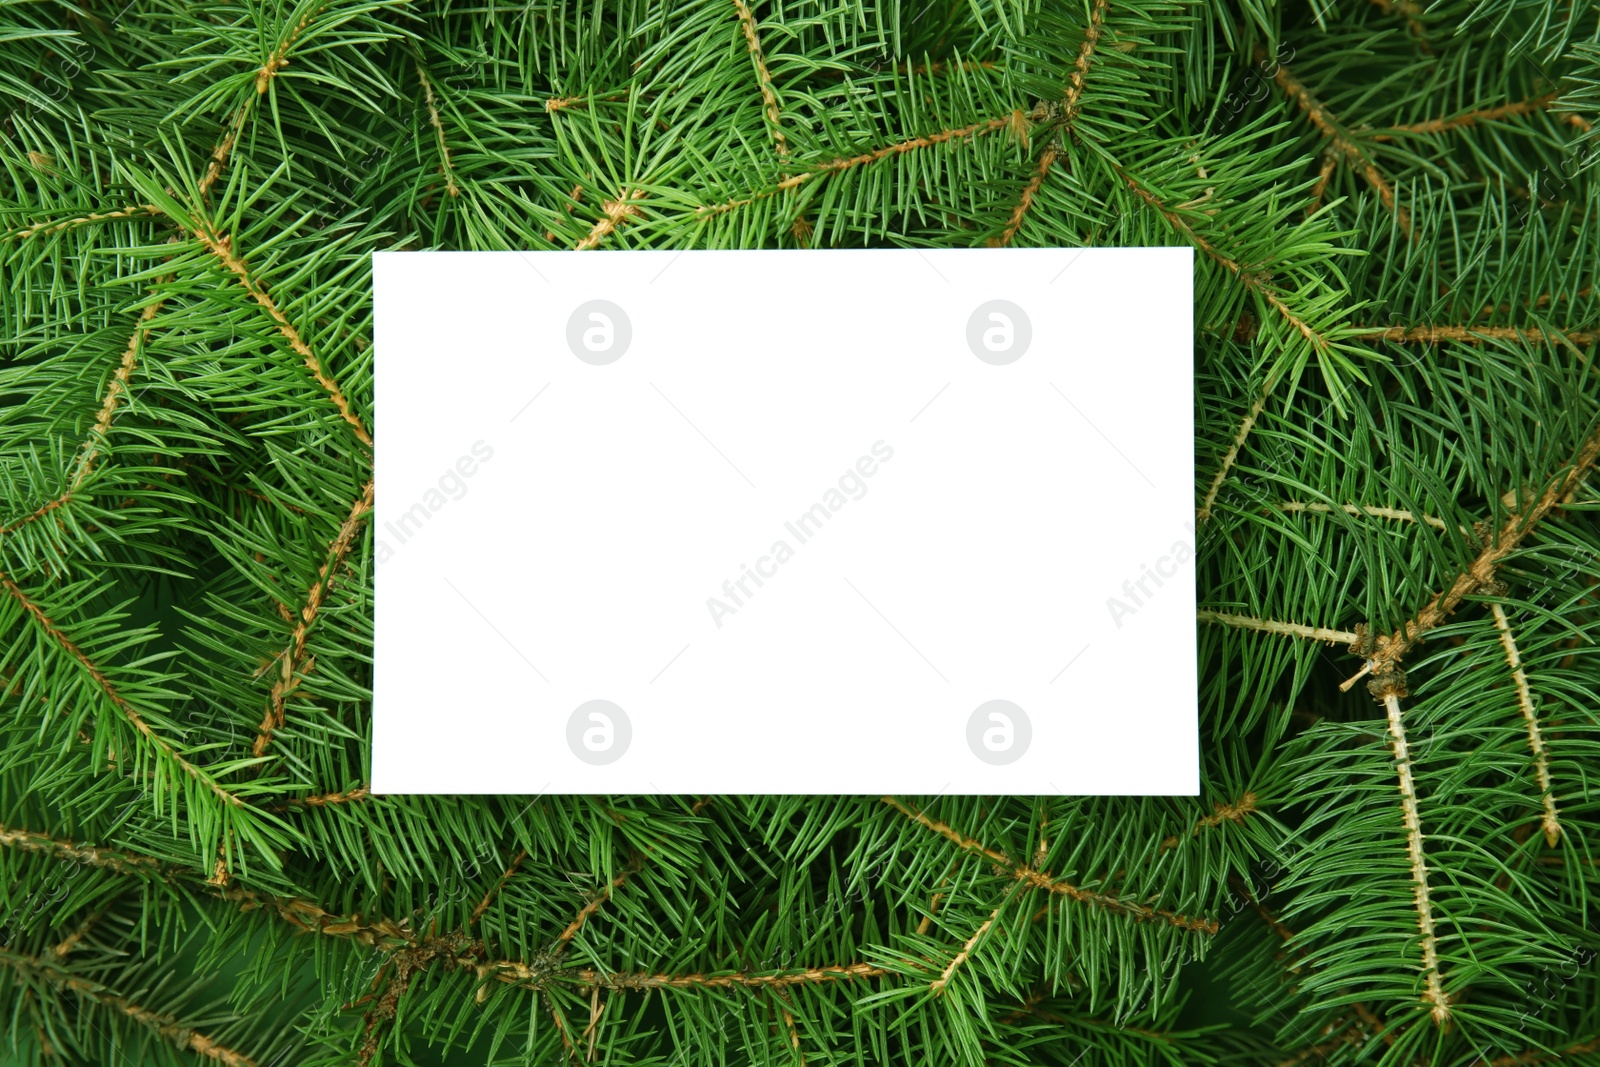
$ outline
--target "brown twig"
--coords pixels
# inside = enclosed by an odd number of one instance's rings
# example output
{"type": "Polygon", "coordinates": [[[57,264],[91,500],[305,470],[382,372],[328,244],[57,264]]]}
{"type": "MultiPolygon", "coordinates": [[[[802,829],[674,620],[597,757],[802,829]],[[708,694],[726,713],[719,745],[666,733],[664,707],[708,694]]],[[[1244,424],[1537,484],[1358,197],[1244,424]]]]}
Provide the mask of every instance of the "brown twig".
{"type": "Polygon", "coordinates": [[[1423,998],[1429,1005],[1435,1026],[1444,1027],[1451,1017],[1450,1000],[1444,989],[1437,952],[1437,936],[1423,846],[1424,838],[1410,756],[1399,697],[1406,694],[1402,683],[1384,680],[1379,687],[1379,694],[1386,708],[1391,747],[1394,754],[1413,885],[1414,901],[1418,916],[1425,987],[1423,998]]]}
{"type": "Polygon", "coordinates": [[[1551,847],[1557,846],[1562,834],[1553,792],[1547,751],[1538,720],[1530,688],[1523,664],[1507,615],[1500,603],[1496,602],[1490,605],[1513,678],[1520,708],[1524,717],[1534,758],[1537,781],[1542,795],[1543,816],[1541,825],[1547,844],[1551,847]]]}
{"type": "Polygon", "coordinates": [[[283,809],[305,806],[313,807],[330,806],[360,802],[370,799],[369,786],[360,786],[351,790],[301,797],[291,798],[284,803],[283,809]]]}
{"type": "Polygon", "coordinates": [[[181,1050],[186,1050],[229,1067],[255,1067],[255,1062],[245,1054],[220,1043],[198,1030],[182,1025],[171,1015],[154,1011],[118,994],[102,983],[79,975],[57,961],[31,956],[0,945],[0,963],[18,972],[44,981],[52,986],[116,1012],[156,1033],[159,1037],[181,1050]]]}
{"type": "Polygon", "coordinates": [[[1147,906],[1138,902],[1079,888],[1064,880],[1055,880],[1047,873],[1013,861],[1006,855],[962,834],[946,824],[931,819],[923,813],[912,809],[894,797],[884,796],[882,801],[913,821],[953,842],[964,850],[984,857],[1005,868],[1011,877],[1085,905],[1132,918],[1136,922],[1155,921],[1193,932],[1215,934],[1219,926],[1215,920],[1196,918],[1147,906]]]}
{"type": "Polygon", "coordinates": [[[778,987],[880,977],[891,973],[874,965],[857,963],[847,965],[761,973],[693,974],[602,973],[591,970],[583,970],[568,976],[582,985],[623,990],[645,990],[663,988],[681,988],[778,987]]]}
{"type": "MultiPolygon", "coordinates": [[[[128,385],[149,334],[149,324],[159,312],[165,301],[157,299],[143,309],[117,368],[112,376],[93,425],[85,441],[67,485],[61,493],[32,512],[9,524],[0,527],[0,535],[10,533],[70,503],[92,472],[101,452],[116,412],[128,393],[128,385]]],[[[162,281],[171,281],[170,276],[162,281]]]]}
{"type": "Polygon", "coordinates": [[[322,5],[306,14],[270,54],[259,69],[254,84],[254,91],[238,108],[223,138],[214,149],[206,170],[197,186],[200,196],[203,201],[221,174],[258,99],[266,93],[281,70],[289,64],[289,54],[300,35],[308,24],[327,5],[322,5]]]}
{"type": "Polygon", "coordinates": [[[556,938],[557,947],[566,945],[610,897],[613,890],[620,887],[627,879],[629,873],[625,871],[615,876],[608,885],[600,890],[595,897],[584,905],[573,919],[556,938]]]}
{"type": "MultiPolygon", "coordinates": [[[[1551,92],[1537,97],[1473,111],[1446,118],[1431,120],[1420,123],[1396,126],[1391,128],[1395,133],[1434,134],[1472,127],[1481,122],[1487,122],[1530,114],[1547,108],[1560,97],[1558,92],[1551,92]]],[[[1387,142],[1395,139],[1394,133],[1376,134],[1372,140],[1387,142]]]]}
{"type": "Polygon", "coordinates": [[[358,439],[370,448],[374,442],[363,421],[353,412],[338,383],[327,374],[321,362],[258,279],[254,278],[245,263],[234,253],[231,235],[219,235],[205,219],[195,219],[192,231],[207,250],[220,261],[246,291],[267,313],[285,339],[332,401],[342,417],[352,428],[358,439]]]}
{"type": "Polygon", "coordinates": [[[1422,640],[1427,633],[1444,622],[1465,598],[1493,581],[1497,565],[1519,546],[1524,538],[1586,477],[1600,457],[1600,425],[1579,447],[1565,468],[1565,472],[1552,477],[1545,490],[1530,506],[1509,516],[1501,530],[1486,543],[1475,560],[1442,591],[1434,595],[1417,615],[1391,634],[1377,636],[1371,655],[1361,671],[1340,685],[1342,690],[1348,690],[1356,681],[1370,673],[1380,675],[1396,666],[1407,652],[1422,640]]]}
{"type": "Polygon", "coordinates": [[[574,246],[574,250],[593,250],[611,233],[628,219],[641,216],[641,210],[633,202],[644,198],[644,193],[638,189],[630,190],[625,189],[617,199],[603,202],[601,206],[603,213],[602,218],[595,223],[588,234],[574,246]]]}
{"type": "MultiPolygon", "coordinates": [[[[1252,792],[1246,792],[1238,801],[1230,803],[1216,802],[1212,813],[1197,820],[1189,836],[1194,837],[1199,835],[1203,830],[1213,828],[1225,822],[1243,823],[1247,817],[1257,811],[1257,796],[1252,792]]],[[[1179,835],[1171,835],[1164,839],[1161,846],[1162,852],[1177,847],[1181,842],[1179,835]]]]}
{"type": "Polygon", "coordinates": [[[0,243],[12,240],[26,240],[36,236],[47,236],[84,225],[127,218],[160,216],[164,213],[158,206],[151,204],[141,204],[105,212],[94,212],[63,220],[44,220],[23,227],[0,233],[0,243]]]}
{"type": "Polygon", "coordinates": [[[733,0],[752,61],[754,65],[769,127],[778,156],[782,159],[788,156],[788,145],[780,123],[780,112],[771,77],[757,33],[756,21],[747,0],[733,0]]]}
{"type": "Polygon", "coordinates": [[[1292,623],[1206,609],[1201,609],[1196,612],[1198,621],[1238,628],[1296,637],[1336,644],[1353,645],[1359,641],[1360,635],[1354,632],[1292,623]]]}
{"type": "Polygon", "coordinates": [[[1389,519],[1398,521],[1421,523],[1443,530],[1449,529],[1444,520],[1433,516],[1416,514],[1408,510],[1385,507],[1348,504],[1336,506],[1318,502],[1285,501],[1277,505],[1278,510],[1290,513],[1331,513],[1337,510],[1351,515],[1389,519]]]}
{"type": "Polygon", "coordinates": [[[97,665],[83,652],[9,576],[0,572],[0,584],[44,633],[79,665],[133,729],[186,775],[198,782],[231,807],[245,807],[244,801],[184,757],[167,741],[155,732],[139,713],[118,691],[97,665]]]}
{"type": "Polygon", "coordinates": [[[11,847],[27,852],[39,853],[58,860],[76,862],[124,874],[168,876],[167,866],[155,858],[115,850],[77,844],[70,840],[28,830],[8,827],[0,823],[0,847],[11,847]]]}
{"type": "MultiPolygon", "coordinates": [[[[1409,239],[1414,236],[1408,213],[1397,201],[1394,190],[1365,152],[1358,147],[1344,128],[1307,87],[1293,76],[1286,65],[1279,63],[1274,80],[1285,93],[1306,115],[1322,136],[1328,140],[1332,150],[1349,162],[1378,194],[1385,206],[1394,214],[1401,229],[1409,239]]],[[[1258,60],[1266,60],[1265,52],[1258,54],[1258,60]]]]}
{"type": "Polygon", "coordinates": [[[433,87],[419,56],[413,58],[425,96],[425,102],[436,139],[437,146],[441,157],[440,171],[445,177],[447,194],[452,198],[459,197],[460,190],[456,182],[450,152],[446,141],[442,120],[437,106],[433,87]]]}
{"type": "Polygon", "coordinates": [[[1007,246],[1018,232],[1040,189],[1059,155],[1057,145],[1071,130],[1079,114],[1082,93],[1091,61],[1101,36],[1101,30],[1110,0],[1095,0],[1079,51],[1052,126],[1054,133],[1041,156],[1034,173],[1023,189],[1006,228],[992,244],[999,247],[1007,246]]]}
{"type": "Polygon", "coordinates": [[[726,213],[767,198],[816,178],[876,162],[891,156],[916,151],[952,141],[971,139],[1006,128],[1021,139],[1027,135],[1027,118],[1018,108],[1007,115],[898,142],[853,156],[833,159],[786,178],[767,190],[713,205],[701,205],[695,214],[702,217],[726,213]]]}
{"type": "Polygon", "coordinates": [[[329,547],[327,556],[301,607],[287,647],[278,656],[279,676],[274,682],[252,751],[259,758],[271,742],[274,731],[283,726],[285,702],[289,694],[298,687],[310,631],[339,567],[343,564],[361,524],[373,506],[375,479],[369,478],[329,547]]]}
{"type": "Polygon", "coordinates": [[[527,857],[526,849],[519,849],[496,882],[486,893],[484,897],[474,909],[469,919],[469,926],[477,923],[487,911],[494,900],[504,887],[517,872],[527,857]]]}

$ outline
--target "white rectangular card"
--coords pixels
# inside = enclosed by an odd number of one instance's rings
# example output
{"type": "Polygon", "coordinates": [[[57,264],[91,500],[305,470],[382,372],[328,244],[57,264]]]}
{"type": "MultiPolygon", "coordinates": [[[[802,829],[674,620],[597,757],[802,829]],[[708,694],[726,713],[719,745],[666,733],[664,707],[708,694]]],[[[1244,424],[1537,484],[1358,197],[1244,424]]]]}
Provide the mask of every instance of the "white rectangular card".
{"type": "Polygon", "coordinates": [[[1192,252],[1183,248],[376,254],[377,555],[373,791],[381,793],[766,793],[1197,794],[1199,773],[1193,553],[1192,252]]]}

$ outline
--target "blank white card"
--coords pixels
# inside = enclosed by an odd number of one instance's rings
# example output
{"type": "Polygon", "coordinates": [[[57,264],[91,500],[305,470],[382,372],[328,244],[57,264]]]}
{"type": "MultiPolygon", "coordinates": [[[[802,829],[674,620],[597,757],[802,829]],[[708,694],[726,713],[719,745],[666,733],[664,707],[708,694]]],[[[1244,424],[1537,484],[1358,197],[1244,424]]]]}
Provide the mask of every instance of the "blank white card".
{"type": "Polygon", "coordinates": [[[1197,794],[1191,250],[1170,248],[1062,249],[384,253],[375,254],[377,463],[373,790],[380,793],[764,793],[1197,794]]]}

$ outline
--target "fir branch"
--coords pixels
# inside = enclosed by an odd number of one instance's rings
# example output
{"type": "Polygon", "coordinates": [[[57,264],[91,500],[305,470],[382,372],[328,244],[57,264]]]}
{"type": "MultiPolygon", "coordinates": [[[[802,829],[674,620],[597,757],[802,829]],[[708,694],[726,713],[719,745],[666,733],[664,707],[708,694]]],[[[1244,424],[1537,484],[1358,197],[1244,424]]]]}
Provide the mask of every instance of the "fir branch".
{"type": "Polygon", "coordinates": [[[1443,520],[1433,516],[1416,514],[1408,510],[1377,506],[1346,504],[1338,506],[1317,502],[1286,501],[1277,505],[1278,510],[1290,513],[1331,513],[1337,510],[1351,515],[1390,519],[1403,522],[1422,523],[1444,531],[1450,527],[1443,520]]]}
{"type": "MultiPolygon", "coordinates": [[[[1352,326],[1344,336],[1354,340],[1383,341],[1399,344],[1434,344],[1450,342],[1479,345],[1489,340],[1524,341],[1537,344],[1566,342],[1578,346],[1589,345],[1600,339],[1600,332],[1584,328],[1564,328],[1546,329],[1503,326],[1443,325],[1417,326],[1352,326]]],[[[1253,340],[1256,335],[1256,323],[1246,315],[1230,326],[1223,327],[1213,324],[1202,328],[1213,333],[1223,332],[1239,340],[1253,340]]],[[[1493,314],[1496,308],[1484,307],[1482,314],[1493,314]]],[[[1546,295],[1540,298],[1547,303],[1550,298],[1546,295]]]]}
{"type": "MultiPolygon", "coordinates": [[[[586,986],[620,990],[683,989],[746,987],[778,987],[827,983],[889,976],[891,972],[870,964],[854,963],[845,965],[763,972],[660,974],[618,972],[603,973],[587,969],[560,976],[586,986]]],[[[510,980],[526,980],[514,969],[506,972],[515,976],[510,980]]],[[[525,967],[516,963],[515,968],[525,967]]]]}
{"type": "MultiPolygon", "coordinates": [[[[1332,151],[1349,163],[1378,194],[1384,205],[1394,214],[1401,229],[1409,239],[1414,237],[1409,214],[1396,200],[1394,189],[1365,152],[1359,148],[1349,133],[1305,85],[1292,74],[1286,64],[1278,64],[1274,80],[1294,104],[1306,114],[1311,123],[1328,142],[1332,151]]],[[[1265,52],[1258,50],[1257,61],[1264,62],[1267,58],[1265,52]]]]}
{"type": "Polygon", "coordinates": [[[1112,895],[1082,889],[1065,880],[1053,880],[1049,874],[1014,862],[1003,853],[988,847],[975,839],[967,837],[948,825],[931,819],[926,814],[913,810],[896,798],[885,796],[882,801],[913,821],[949,840],[965,851],[982,856],[1005,868],[1010,877],[1087,906],[1128,917],[1137,922],[1160,922],[1187,931],[1214,935],[1219,927],[1215,919],[1192,917],[1169,911],[1151,908],[1139,902],[1121,899],[1112,895]]]}
{"type": "Polygon", "coordinates": [[[1547,844],[1554,848],[1561,838],[1562,832],[1552,788],[1547,750],[1539,723],[1527,677],[1507,615],[1499,602],[1493,602],[1491,609],[1515,684],[1519,706],[1526,722],[1530,748],[1534,756],[1536,776],[1541,793],[1543,810],[1542,828],[1547,844]]]}
{"type": "MultiPolygon", "coordinates": [[[[1247,817],[1257,811],[1257,798],[1255,792],[1246,792],[1238,801],[1227,803],[1219,801],[1214,804],[1213,812],[1199,819],[1192,828],[1189,837],[1197,837],[1204,830],[1219,826],[1225,822],[1243,823],[1247,817]]],[[[1177,835],[1170,835],[1161,842],[1161,850],[1165,851],[1178,847],[1181,843],[1181,838],[1177,835]]]]}
{"type": "Polygon", "coordinates": [[[1360,639],[1360,635],[1354,632],[1273,620],[1201,608],[1197,613],[1198,620],[1202,622],[1287,636],[1291,636],[1334,644],[1355,645],[1360,639]]]}
{"type": "Polygon", "coordinates": [[[49,236],[87,225],[130,218],[151,217],[160,217],[163,213],[158,206],[151,204],[139,204],[107,211],[91,212],[66,219],[44,220],[11,230],[0,232],[0,245],[13,240],[21,242],[37,236],[49,236]]]}
{"type": "Polygon", "coordinates": [[[1406,653],[1423,639],[1427,633],[1444,622],[1467,597],[1492,582],[1498,564],[1517,548],[1548,514],[1581,483],[1600,458],[1600,425],[1596,425],[1565,467],[1550,479],[1544,492],[1528,508],[1510,515],[1496,536],[1487,542],[1475,560],[1454,579],[1446,589],[1434,595],[1417,615],[1404,623],[1392,634],[1376,636],[1371,656],[1358,673],[1340,684],[1341,690],[1347,690],[1368,673],[1380,676],[1395,668],[1406,653]]]}
{"type": "Polygon", "coordinates": [[[870,164],[897,155],[914,152],[950,142],[975,138],[1001,130],[1010,130],[1019,140],[1027,134],[1026,118],[1019,108],[1010,113],[960,127],[944,129],[932,134],[907,139],[851,156],[835,158],[784,179],[771,188],[713,205],[702,205],[696,209],[696,215],[702,218],[730,212],[796,187],[816,178],[870,164]]]}
{"type": "MultiPolygon", "coordinates": [[[[1559,92],[1551,92],[1532,98],[1468,112],[1446,118],[1392,127],[1392,131],[1428,135],[1469,128],[1481,123],[1528,115],[1546,109],[1560,97],[1559,92]]],[[[1394,133],[1373,135],[1373,141],[1385,142],[1395,140],[1394,133]]]]}
{"type": "Polygon", "coordinates": [[[164,301],[159,299],[144,307],[116,370],[112,376],[90,432],[82,446],[72,473],[65,488],[54,498],[9,524],[0,525],[0,535],[9,534],[69,504],[92,472],[107,439],[114,417],[128,391],[128,385],[150,331],[149,324],[160,311],[164,301]]]}
{"type": "Polygon", "coordinates": [[[930,994],[937,996],[943,994],[955,973],[972,955],[979,943],[994,925],[1002,912],[1019,890],[1029,892],[1036,886],[1019,880],[1010,887],[1002,900],[966,941],[937,978],[928,983],[930,994]]]}
{"type": "Polygon", "coordinates": [[[1069,135],[1077,119],[1082,95],[1090,64],[1101,35],[1101,30],[1109,5],[1109,0],[1095,0],[1078,54],[1051,127],[1053,132],[1041,156],[1034,173],[1022,190],[1005,229],[993,245],[1000,247],[1008,246],[1022,224],[1059,154],[1057,146],[1061,139],[1069,135]]]}
{"type": "Polygon", "coordinates": [[[1216,499],[1244,444],[1264,408],[1272,390],[1270,382],[1257,398],[1243,418],[1209,485],[1200,507],[1197,511],[1197,526],[1205,524],[1212,516],[1216,499]]]}
{"type": "Polygon", "coordinates": [[[57,961],[63,961],[80,946],[116,901],[118,897],[112,897],[88,915],[65,937],[50,949],[50,956],[57,961]]]}
{"type": "Polygon", "coordinates": [[[327,5],[323,4],[305,14],[290,30],[263,62],[254,81],[253,90],[237,108],[225,134],[214,149],[197,187],[201,201],[205,200],[224,169],[252,113],[257,101],[270,89],[279,72],[289,65],[291,51],[300,36],[309,24],[327,5]]]}
{"type": "Polygon", "coordinates": [[[453,198],[459,197],[461,192],[457,184],[443,125],[438,108],[432,83],[422,63],[420,54],[414,52],[414,62],[419,81],[423,89],[426,106],[440,156],[440,173],[445,177],[447,194],[453,198]]]}
{"type": "Polygon", "coordinates": [[[574,250],[591,250],[599,246],[605,238],[628,219],[642,216],[642,211],[633,202],[644,198],[643,190],[630,190],[624,189],[617,199],[603,202],[601,206],[603,214],[601,219],[595,223],[588,234],[574,246],[574,250]]]}
{"type": "Polygon", "coordinates": [[[286,801],[282,807],[286,810],[292,807],[308,806],[312,807],[331,806],[362,802],[371,799],[369,788],[363,785],[350,790],[292,798],[286,801]]]}
{"type": "Polygon", "coordinates": [[[787,157],[789,151],[787,141],[781,126],[779,108],[771,77],[757,32],[756,21],[747,0],[733,0],[756,74],[767,120],[778,156],[782,159],[787,157]]]}
{"type": "Polygon", "coordinates": [[[16,848],[22,851],[43,854],[53,859],[79,863],[128,875],[170,877],[170,872],[166,864],[154,858],[111,849],[79,845],[68,839],[0,824],[0,847],[16,848]]]}
{"type": "Polygon", "coordinates": [[[229,806],[240,809],[247,808],[244,800],[227,789],[199,767],[188,761],[172,744],[155,732],[145,719],[115,688],[102,670],[46,614],[37,602],[32,599],[6,574],[0,572],[0,585],[23,609],[35,626],[73,661],[94,684],[123,718],[151,747],[158,756],[170,762],[175,769],[188,777],[229,806]]]}
{"type": "Polygon", "coordinates": [[[330,912],[314,901],[303,897],[285,897],[258,892],[248,888],[233,885],[226,887],[212,887],[216,896],[236,905],[245,913],[259,910],[270,911],[299,932],[349,940],[367,947],[387,951],[395,951],[415,946],[420,942],[403,923],[384,918],[369,922],[363,921],[359,914],[349,915],[330,912]]]}
{"type": "Polygon", "coordinates": [[[369,448],[374,442],[363,421],[351,408],[338,383],[329,376],[318,358],[258,279],[254,278],[243,260],[232,248],[232,236],[219,234],[206,219],[194,219],[193,232],[206,250],[216,257],[246,291],[266,312],[295,353],[301,357],[306,367],[334,404],[343,420],[350,425],[358,439],[369,448]]]}
{"type": "Polygon", "coordinates": [[[288,645],[274,661],[280,665],[279,674],[272,687],[265,712],[251,753],[258,758],[265,753],[275,731],[283,726],[286,699],[299,685],[307,651],[309,634],[323,602],[331,588],[335,576],[352,547],[356,535],[374,503],[375,478],[369,478],[328,548],[325,559],[298,612],[288,645]]]}
{"type": "Polygon", "coordinates": [[[517,872],[527,857],[526,849],[519,849],[493,886],[488,890],[483,898],[475,907],[468,920],[468,926],[477,924],[492,904],[495,898],[517,872]]]}
{"type": "Polygon", "coordinates": [[[229,1067],[256,1067],[255,1062],[245,1054],[222,1044],[196,1029],[181,1024],[174,1016],[152,1010],[115,992],[103,984],[73,971],[58,961],[31,956],[7,946],[0,946],[0,963],[27,977],[42,981],[60,990],[71,993],[83,1000],[115,1012],[149,1029],[157,1036],[180,1050],[186,1050],[229,1067]]]}
{"type": "Polygon", "coordinates": [[[624,871],[613,878],[608,886],[602,888],[591,900],[587,902],[561,932],[556,939],[557,949],[564,947],[583,927],[586,923],[610,898],[613,891],[621,886],[627,880],[628,872],[624,871]]]}
{"type": "Polygon", "coordinates": [[[356,1063],[362,1067],[369,1063],[381,1047],[383,1032],[396,1016],[399,1004],[415,977],[437,958],[455,958],[463,946],[465,935],[457,933],[418,942],[396,952],[379,972],[374,981],[374,988],[378,993],[376,1004],[364,1016],[365,1032],[356,1056],[356,1063]]]}
{"type": "Polygon", "coordinates": [[[1443,987],[1437,948],[1438,943],[1423,846],[1424,838],[1411,760],[1399,697],[1405,693],[1403,684],[1383,679],[1378,682],[1378,690],[1387,712],[1388,728],[1397,773],[1417,912],[1425,990],[1423,996],[1435,1025],[1442,1028],[1449,1020],[1451,1013],[1450,1000],[1443,987]]]}
{"type": "Polygon", "coordinates": [[[1421,343],[1434,344],[1444,342],[1480,344],[1487,340],[1527,341],[1532,343],[1565,342],[1579,346],[1591,345],[1600,339],[1600,331],[1580,329],[1547,331],[1535,328],[1484,326],[1449,326],[1431,325],[1416,327],[1358,328],[1350,334],[1353,338],[1389,341],[1395,343],[1421,343]]]}

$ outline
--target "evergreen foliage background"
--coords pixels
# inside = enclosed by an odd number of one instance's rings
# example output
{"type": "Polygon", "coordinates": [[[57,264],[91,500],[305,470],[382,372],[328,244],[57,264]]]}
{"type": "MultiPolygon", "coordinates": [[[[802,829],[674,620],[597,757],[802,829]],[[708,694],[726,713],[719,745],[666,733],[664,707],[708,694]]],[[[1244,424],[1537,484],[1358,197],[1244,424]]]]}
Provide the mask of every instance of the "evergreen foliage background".
{"type": "MultiPolygon", "coordinates": [[[[0,3],[0,995],[5,1063],[220,1064],[1511,1064],[1600,1062],[1597,974],[1597,495],[1600,5],[1520,0],[1089,0],[710,0],[482,2],[0,3]],[[1204,795],[1188,798],[373,797],[368,794],[372,466],[370,252],[394,248],[1190,245],[1196,247],[1196,487],[1204,795]]],[[[756,278],[731,298],[770,306],[774,330],[796,309],[756,278]]],[[[1085,521],[1116,521],[1116,500],[1090,501],[1085,521]]],[[[1134,736],[1106,759],[1139,759],[1134,736]]]]}

